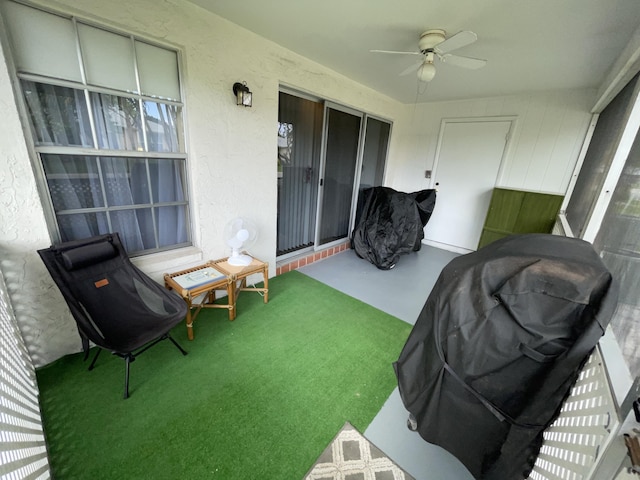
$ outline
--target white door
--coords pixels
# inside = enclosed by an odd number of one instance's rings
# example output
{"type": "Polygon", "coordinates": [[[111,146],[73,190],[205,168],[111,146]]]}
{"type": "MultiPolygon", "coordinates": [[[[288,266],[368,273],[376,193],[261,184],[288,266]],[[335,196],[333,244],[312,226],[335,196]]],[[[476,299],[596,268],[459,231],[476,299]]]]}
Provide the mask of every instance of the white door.
{"type": "Polygon", "coordinates": [[[512,125],[515,119],[502,117],[483,120],[444,120],[441,129],[432,178],[432,186],[437,189],[436,203],[433,214],[425,229],[425,235],[427,242],[447,249],[463,252],[476,251],[490,201],[492,190],[495,187],[512,125]]]}

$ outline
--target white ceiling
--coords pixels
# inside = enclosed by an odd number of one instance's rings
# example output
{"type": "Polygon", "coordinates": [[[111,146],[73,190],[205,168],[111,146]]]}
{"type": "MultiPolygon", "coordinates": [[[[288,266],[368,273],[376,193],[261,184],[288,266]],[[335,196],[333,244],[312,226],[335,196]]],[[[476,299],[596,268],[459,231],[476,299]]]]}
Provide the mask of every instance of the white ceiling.
{"type": "Polygon", "coordinates": [[[498,96],[545,90],[599,87],[606,73],[640,24],[640,0],[246,0],[190,0],[196,4],[268,39],[404,103],[498,96]],[[470,30],[478,34],[478,41],[451,53],[486,59],[488,64],[480,70],[467,70],[436,61],[437,75],[429,84],[419,83],[415,74],[399,76],[400,72],[417,61],[420,57],[369,53],[371,49],[416,51],[420,33],[433,28],[445,29],[448,37],[462,30],[470,30]]]}

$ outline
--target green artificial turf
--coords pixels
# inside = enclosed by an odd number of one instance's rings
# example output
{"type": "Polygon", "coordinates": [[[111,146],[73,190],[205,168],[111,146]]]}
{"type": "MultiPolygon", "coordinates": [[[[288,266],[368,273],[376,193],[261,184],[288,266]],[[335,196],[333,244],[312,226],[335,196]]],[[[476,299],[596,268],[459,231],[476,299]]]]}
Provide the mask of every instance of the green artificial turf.
{"type": "Polygon", "coordinates": [[[67,356],[36,372],[52,469],[56,479],[300,479],[347,420],[362,432],[368,426],[397,383],[392,369],[412,326],[299,273],[293,271],[271,279],[268,305],[258,293],[244,292],[239,296],[237,320],[229,322],[226,309],[205,309],[199,315],[194,326],[195,340],[189,343],[183,322],[174,329],[173,336],[190,353],[185,357],[167,340],[153,347],[131,364],[130,399],[123,400],[124,361],[103,351],[95,369],[89,372],[81,354],[67,356]]]}

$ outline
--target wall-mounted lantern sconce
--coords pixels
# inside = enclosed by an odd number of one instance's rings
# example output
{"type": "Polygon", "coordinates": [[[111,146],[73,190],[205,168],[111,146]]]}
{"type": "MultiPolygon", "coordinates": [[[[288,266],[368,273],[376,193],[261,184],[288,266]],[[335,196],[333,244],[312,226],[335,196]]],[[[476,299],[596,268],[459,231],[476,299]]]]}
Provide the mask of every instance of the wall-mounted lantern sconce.
{"type": "Polygon", "coordinates": [[[237,105],[241,106],[250,107],[252,106],[252,93],[247,86],[245,82],[241,83],[237,82],[233,86],[233,92],[237,99],[237,105]]]}

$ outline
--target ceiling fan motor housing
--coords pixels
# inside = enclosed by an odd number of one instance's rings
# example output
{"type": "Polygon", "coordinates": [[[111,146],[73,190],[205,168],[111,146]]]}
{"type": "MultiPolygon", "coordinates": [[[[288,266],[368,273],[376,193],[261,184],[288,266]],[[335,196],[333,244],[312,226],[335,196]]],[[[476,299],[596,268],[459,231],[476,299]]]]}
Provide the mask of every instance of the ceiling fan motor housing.
{"type": "Polygon", "coordinates": [[[433,51],[433,48],[444,41],[446,36],[445,30],[435,29],[433,30],[429,30],[423,33],[420,38],[419,43],[419,48],[421,52],[425,54],[433,51]]]}

